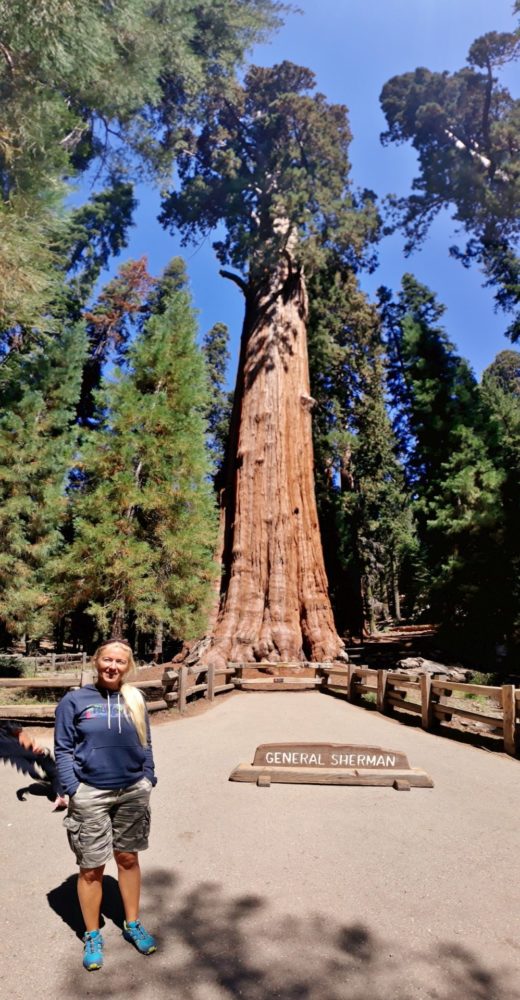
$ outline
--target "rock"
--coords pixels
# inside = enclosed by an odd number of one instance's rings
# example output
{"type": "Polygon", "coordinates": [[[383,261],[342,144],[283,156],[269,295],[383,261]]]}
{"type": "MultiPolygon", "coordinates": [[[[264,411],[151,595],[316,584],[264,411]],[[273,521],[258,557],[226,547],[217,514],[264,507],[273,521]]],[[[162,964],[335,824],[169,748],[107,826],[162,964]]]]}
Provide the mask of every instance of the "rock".
{"type": "Polygon", "coordinates": [[[402,671],[410,671],[427,673],[434,677],[445,677],[455,681],[466,682],[470,681],[473,675],[471,671],[459,666],[450,666],[420,657],[407,657],[398,661],[397,666],[397,670],[402,671]]]}

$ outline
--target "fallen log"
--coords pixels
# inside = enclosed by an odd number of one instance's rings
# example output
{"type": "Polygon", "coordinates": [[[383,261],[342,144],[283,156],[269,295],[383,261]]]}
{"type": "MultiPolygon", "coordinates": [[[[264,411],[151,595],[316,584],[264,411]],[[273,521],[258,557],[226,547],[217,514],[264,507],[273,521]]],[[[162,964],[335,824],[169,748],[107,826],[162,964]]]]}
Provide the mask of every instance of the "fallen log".
{"type": "Polygon", "coordinates": [[[441,677],[445,677],[455,681],[468,682],[473,676],[472,671],[459,666],[450,666],[431,660],[421,657],[407,657],[398,661],[397,665],[397,669],[401,671],[410,671],[426,673],[433,677],[437,676],[441,677]]]}

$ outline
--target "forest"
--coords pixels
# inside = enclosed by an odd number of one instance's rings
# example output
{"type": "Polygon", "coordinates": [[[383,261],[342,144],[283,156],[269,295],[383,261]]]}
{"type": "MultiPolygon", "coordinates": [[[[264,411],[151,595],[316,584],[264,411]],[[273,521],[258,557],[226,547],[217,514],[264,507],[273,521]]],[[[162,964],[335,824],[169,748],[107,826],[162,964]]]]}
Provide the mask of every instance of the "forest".
{"type": "Polygon", "coordinates": [[[250,64],[251,47],[276,32],[290,8],[273,0],[83,0],[1,1],[0,44],[0,649],[34,651],[42,644],[90,651],[106,637],[127,638],[141,657],[161,662],[189,643],[207,661],[321,661],[341,657],[345,641],[400,623],[434,623],[451,653],[493,671],[499,654],[510,670],[520,650],[520,281],[520,102],[501,81],[500,70],[520,57],[520,28],[478,36],[454,73],[405,66],[382,87],[383,145],[409,144],[417,153],[418,175],[407,196],[379,196],[352,183],[350,156],[352,137],[347,108],[326,99],[312,70],[285,60],[268,67],[250,64]],[[504,321],[504,347],[478,380],[451,338],[438,293],[407,270],[399,287],[382,287],[371,297],[361,287],[360,276],[374,269],[382,236],[400,230],[410,249],[425,239],[438,213],[448,208],[458,225],[458,242],[448,250],[461,267],[478,267],[504,321]],[[160,223],[188,247],[202,237],[211,238],[223,277],[242,297],[244,314],[236,386],[230,391],[230,331],[224,321],[200,332],[185,259],[176,254],[161,274],[150,274],[146,246],[137,260],[124,257],[137,206],[136,185],[146,183],[161,192],[160,223]],[[71,204],[70,190],[88,177],[89,199],[71,204]],[[106,272],[120,256],[117,273],[106,272]]]}

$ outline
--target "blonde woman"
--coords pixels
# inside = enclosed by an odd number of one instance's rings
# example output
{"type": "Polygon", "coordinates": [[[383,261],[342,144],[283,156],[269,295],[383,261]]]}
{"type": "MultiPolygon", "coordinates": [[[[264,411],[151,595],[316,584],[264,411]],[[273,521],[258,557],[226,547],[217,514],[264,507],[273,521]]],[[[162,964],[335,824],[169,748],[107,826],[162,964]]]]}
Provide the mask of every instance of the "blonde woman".
{"type": "Polygon", "coordinates": [[[123,936],[143,954],[148,955],[156,950],[156,941],[144,928],[139,919],[140,886],[141,882],[138,852],[147,848],[150,823],[149,793],[156,783],[148,720],[144,700],[139,690],[123,679],[135,667],[131,649],[125,642],[111,641],[101,646],[94,655],[97,682],[65,694],[56,709],[55,754],[59,777],[65,792],[70,797],[68,811],[64,824],[79,867],[78,896],[85,925],[83,966],[89,971],[101,968],[103,961],[103,941],[100,931],[100,915],[103,873],[106,862],[114,855],[118,870],[118,880],[125,913],[123,936]]]}

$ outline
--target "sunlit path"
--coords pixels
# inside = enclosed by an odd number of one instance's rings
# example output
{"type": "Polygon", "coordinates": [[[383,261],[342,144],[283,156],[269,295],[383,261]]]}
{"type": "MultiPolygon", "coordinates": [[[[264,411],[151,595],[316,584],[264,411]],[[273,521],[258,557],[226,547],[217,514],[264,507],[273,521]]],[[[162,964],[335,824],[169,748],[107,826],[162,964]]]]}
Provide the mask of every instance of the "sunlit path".
{"type": "Polygon", "coordinates": [[[144,858],[144,919],[161,938],[161,952],[144,960],[121,939],[113,866],[109,866],[106,923],[106,967],[98,973],[83,973],[72,876],[74,867],[59,816],[51,813],[48,800],[30,795],[20,803],[15,794],[24,782],[11,767],[3,769],[0,838],[2,882],[1,939],[3,989],[10,998],[95,996],[153,998],[174,996],[179,1000],[268,1000],[384,1000],[435,997],[439,1000],[512,1000],[519,997],[520,951],[515,927],[520,903],[516,866],[520,804],[519,763],[511,758],[450,742],[314,692],[236,695],[200,716],[153,726],[159,784],[155,792],[152,844],[144,858]],[[260,742],[298,740],[371,743],[407,752],[412,766],[424,767],[434,778],[435,788],[399,793],[391,789],[280,785],[264,788],[227,782],[234,765],[249,760],[260,742]]]}

